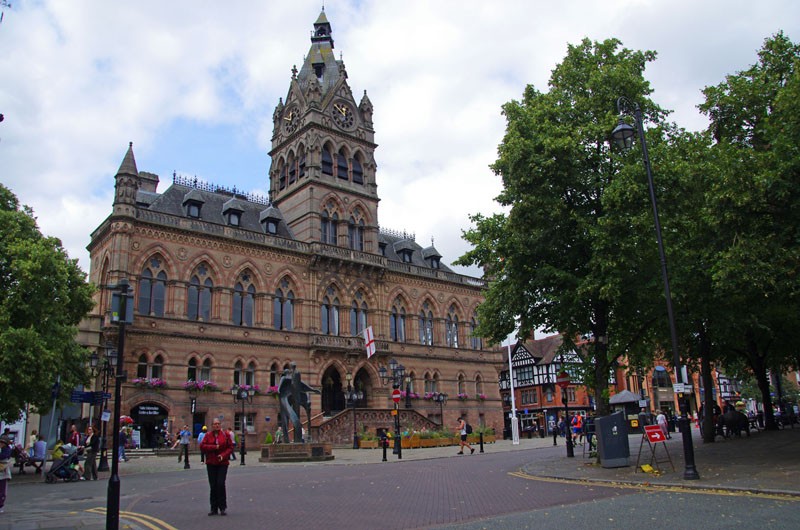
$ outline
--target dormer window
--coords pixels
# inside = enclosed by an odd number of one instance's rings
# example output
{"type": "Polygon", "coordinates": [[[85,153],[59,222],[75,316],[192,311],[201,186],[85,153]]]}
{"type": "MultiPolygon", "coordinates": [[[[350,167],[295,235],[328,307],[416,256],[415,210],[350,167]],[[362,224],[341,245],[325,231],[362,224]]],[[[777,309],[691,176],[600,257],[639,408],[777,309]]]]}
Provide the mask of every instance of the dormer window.
{"type": "Polygon", "coordinates": [[[202,203],[194,201],[191,201],[186,203],[187,212],[187,216],[198,219],[201,217],[201,213],[202,203]]]}
{"type": "Polygon", "coordinates": [[[185,209],[185,213],[189,218],[200,219],[202,212],[202,207],[204,203],[204,199],[202,193],[197,189],[191,189],[184,196],[182,204],[185,209]]]}
{"type": "Polygon", "coordinates": [[[379,248],[381,255],[385,257],[386,255],[386,250],[387,246],[386,243],[379,243],[379,248]]]}
{"type": "Polygon", "coordinates": [[[403,262],[406,263],[411,263],[412,261],[412,254],[411,250],[402,250],[400,254],[403,262]]]}
{"type": "Polygon", "coordinates": [[[268,219],[264,221],[264,228],[265,232],[272,235],[276,235],[278,228],[278,224],[276,220],[272,219],[268,219]]]}
{"type": "Polygon", "coordinates": [[[430,258],[430,265],[432,269],[439,269],[440,267],[440,258],[436,256],[430,258]]]}
{"type": "Polygon", "coordinates": [[[242,223],[242,217],[244,210],[244,203],[235,197],[230,199],[223,204],[222,211],[223,216],[229,226],[239,227],[242,223]]]}

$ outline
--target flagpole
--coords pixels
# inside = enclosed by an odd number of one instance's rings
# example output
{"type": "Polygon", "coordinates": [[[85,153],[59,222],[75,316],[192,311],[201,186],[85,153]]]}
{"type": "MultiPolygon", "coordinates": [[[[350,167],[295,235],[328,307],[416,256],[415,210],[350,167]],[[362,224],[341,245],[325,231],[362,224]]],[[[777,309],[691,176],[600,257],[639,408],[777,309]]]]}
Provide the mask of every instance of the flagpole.
{"type": "Polygon", "coordinates": [[[514,379],[511,354],[511,341],[509,341],[507,349],[508,349],[509,379],[510,385],[511,407],[511,420],[512,442],[513,445],[519,445],[519,427],[516,414],[514,387],[514,379]]]}

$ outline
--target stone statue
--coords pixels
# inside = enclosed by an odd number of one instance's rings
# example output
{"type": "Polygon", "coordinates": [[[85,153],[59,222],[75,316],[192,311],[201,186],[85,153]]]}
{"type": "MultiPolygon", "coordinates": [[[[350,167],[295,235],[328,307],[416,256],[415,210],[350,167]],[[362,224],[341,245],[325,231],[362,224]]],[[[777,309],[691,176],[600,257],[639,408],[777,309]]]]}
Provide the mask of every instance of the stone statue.
{"type": "Polygon", "coordinates": [[[295,363],[291,363],[291,370],[285,369],[280,379],[278,387],[281,416],[280,420],[284,440],[289,440],[289,431],[288,424],[290,420],[294,428],[294,443],[303,443],[302,423],[300,417],[300,407],[304,408],[307,414],[309,429],[311,420],[310,392],[319,393],[319,390],[312,388],[300,380],[300,372],[297,368],[295,363]]]}

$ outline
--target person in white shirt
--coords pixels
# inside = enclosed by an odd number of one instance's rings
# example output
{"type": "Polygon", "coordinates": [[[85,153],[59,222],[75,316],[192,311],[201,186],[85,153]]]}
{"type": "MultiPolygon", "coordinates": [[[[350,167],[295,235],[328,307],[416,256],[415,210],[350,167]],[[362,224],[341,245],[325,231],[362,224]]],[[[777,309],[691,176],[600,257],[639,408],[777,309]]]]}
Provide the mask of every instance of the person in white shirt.
{"type": "Polygon", "coordinates": [[[660,426],[663,433],[666,437],[672,439],[668,429],[668,423],[667,418],[663,410],[660,410],[656,418],[657,424],[660,426]]]}

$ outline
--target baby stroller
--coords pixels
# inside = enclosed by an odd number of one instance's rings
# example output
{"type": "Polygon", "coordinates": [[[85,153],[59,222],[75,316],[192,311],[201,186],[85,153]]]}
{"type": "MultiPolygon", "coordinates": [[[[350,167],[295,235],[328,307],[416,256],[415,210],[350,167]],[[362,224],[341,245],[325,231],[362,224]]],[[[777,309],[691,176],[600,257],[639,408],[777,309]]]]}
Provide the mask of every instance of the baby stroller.
{"type": "Polygon", "coordinates": [[[80,476],[77,470],[78,460],[78,456],[77,452],[71,452],[73,453],[66,454],[58,461],[54,461],[49,471],[46,473],[45,478],[46,483],[53,483],[60,479],[67,482],[80,480],[80,476]]]}

